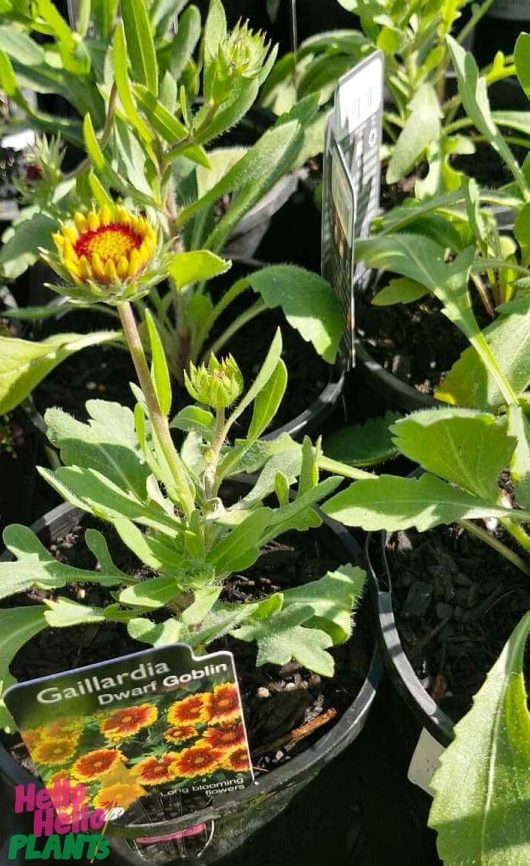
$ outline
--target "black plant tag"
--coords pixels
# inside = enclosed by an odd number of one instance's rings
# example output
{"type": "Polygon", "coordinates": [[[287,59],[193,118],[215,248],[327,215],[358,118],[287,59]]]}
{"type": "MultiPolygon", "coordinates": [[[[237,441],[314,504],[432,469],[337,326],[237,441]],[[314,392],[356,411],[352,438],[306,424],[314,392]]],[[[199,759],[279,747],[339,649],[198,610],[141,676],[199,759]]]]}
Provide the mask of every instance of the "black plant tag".
{"type": "MultiPolygon", "coordinates": [[[[51,793],[53,804],[61,820],[69,822],[67,791],[84,786],[84,811],[102,810],[111,822],[126,815],[120,823],[149,823],[168,820],[207,805],[212,797],[244,789],[254,781],[233,654],[223,651],[196,658],[188,646],[177,644],[141,652],[16,685],[6,691],[5,701],[16,722],[41,779],[51,793]]],[[[202,825],[164,837],[164,841],[209,831],[202,825]]]]}
{"type": "Polygon", "coordinates": [[[334,111],[329,122],[325,159],[323,195],[323,275],[335,286],[344,311],[343,349],[350,364],[354,364],[355,293],[367,286],[370,275],[362,263],[354,263],[354,239],[368,237],[371,224],[379,210],[381,177],[380,154],[382,130],[384,80],[384,58],[381,51],[376,51],[362,61],[340,79],[335,95],[334,111]],[[330,217],[330,203],[334,163],[337,159],[337,153],[341,164],[341,171],[346,173],[350,190],[346,198],[350,201],[352,230],[345,256],[348,270],[350,249],[352,254],[351,277],[346,295],[344,281],[348,273],[342,268],[342,279],[339,283],[330,264],[334,256],[330,252],[333,234],[330,217]]]}

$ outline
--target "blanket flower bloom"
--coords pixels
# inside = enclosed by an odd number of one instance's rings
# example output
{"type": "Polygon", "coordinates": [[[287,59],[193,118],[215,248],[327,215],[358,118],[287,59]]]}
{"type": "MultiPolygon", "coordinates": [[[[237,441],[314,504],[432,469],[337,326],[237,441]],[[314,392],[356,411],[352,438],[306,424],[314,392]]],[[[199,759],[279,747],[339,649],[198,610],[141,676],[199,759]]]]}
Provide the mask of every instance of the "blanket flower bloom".
{"type": "Polygon", "coordinates": [[[225,723],[217,727],[208,728],[203,737],[203,742],[215,749],[230,750],[239,748],[245,744],[245,737],[243,725],[240,723],[225,723]]]}
{"type": "Polygon", "coordinates": [[[145,295],[154,283],[162,279],[164,274],[156,266],[155,262],[158,246],[158,233],[147,219],[128,210],[121,205],[104,205],[99,211],[91,210],[86,213],[76,212],[72,221],[60,224],[59,230],[51,236],[57,250],[56,256],[45,250],[41,250],[41,256],[54,271],[65,281],[66,286],[52,286],[57,292],[68,296],[74,301],[85,303],[102,302],[113,305],[125,300],[135,300],[145,295]]]}
{"type": "Polygon", "coordinates": [[[168,709],[167,716],[168,723],[173,726],[188,725],[193,725],[203,723],[207,720],[206,706],[207,694],[199,693],[201,694],[191,695],[179,701],[177,701],[168,709]]]}
{"type": "Polygon", "coordinates": [[[221,721],[232,721],[240,716],[239,699],[238,692],[236,686],[230,683],[223,683],[215,687],[214,691],[208,697],[208,703],[207,710],[209,722],[213,723],[221,721]]]}
{"type": "Polygon", "coordinates": [[[76,744],[69,739],[58,739],[52,740],[44,740],[38,745],[33,754],[35,761],[39,764],[49,765],[53,766],[62,764],[71,759],[75,752],[76,744]]]}
{"type": "Polygon", "coordinates": [[[145,728],[155,723],[158,717],[158,711],[156,707],[151,704],[145,704],[138,706],[134,706],[118,710],[114,712],[102,722],[100,728],[102,733],[110,740],[119,741],[135,735],[145,728]]]}
{"type": "Polygon", "coordinates": [[[218,750],[213,749],[209,746],[203,746],[197,745],[184,750],[179,753],[172,765],[172,769],[175,775],[182,778],[192,778],[213,772],[219,768],[220,760],[223,754],[218,750]]]}
{"type": "Polygon", "coordinates": [[[224,752],[222,760],[222,768],[236,773],[243,772],[248,772],[250,769],[248,754],[246,748],[243,747],[232,751],[224,752]]]}
{"type": "Polygon", "coordinates": [[[84,782],[94,781],[112,771],[116,770],[119,765],[123,763],[123,756],[119,751],[112,749],[101,749],[87,753],[79,758],[72,767],[72,775],[78,780],[84,782]]]}
{"type": "Polygon", "coordinates": [[[121,808],[126,811],[133,802],[143,796],[147,792],[139,784],[133,783],[117,783],[102,788],[96,795],[93,801],[93,805],[108,812],[115,808],[121,808]]]}
{"type": "Polygon", "coordinates": [[[151,786],[164,784],[173,780],[176,774],[173,768],[173,763],[178,755],[178,753],[172,752],[164,753],[158,760],[156,757],[150,757],[140,762],[136,767],[136,779],[141,785],[151,786]]]}

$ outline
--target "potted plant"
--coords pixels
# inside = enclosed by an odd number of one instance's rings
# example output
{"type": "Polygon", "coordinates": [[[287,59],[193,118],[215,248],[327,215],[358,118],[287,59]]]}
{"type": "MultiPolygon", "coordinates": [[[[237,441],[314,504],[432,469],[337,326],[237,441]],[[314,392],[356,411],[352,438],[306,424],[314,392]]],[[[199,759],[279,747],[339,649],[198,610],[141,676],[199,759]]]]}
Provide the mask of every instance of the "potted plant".
{"type": "MultiPolygon", "coordinates": [[[[131,261],[140,266],[108,283],[104,275],[82,273],[69,287],[88,304],[96,301],[116,309],[140,385],[132,385],[136,401],[134,412],[114,402],[94,400],[87,405],[90,421],[84,424],[56,408],[45,415],[50,441],[59,451],[63,465],[54,470],[41,468],[40,473],[73,507],[50,518],[71,530],[83,511],[99,521],[88,527],[84,540],[99,564],[97,571],[56,560],[30,529],[14,525],[5,530],[5,543],[18,560],[1,563],[6,600],[29,592],[21,607],[7,603],[1,613],[6,641],[2,678],[4,686],[12,682],[13,655],[32,637],[37,639],[26,651],[41,656],[48,643],[46,628],[101,627],[104,657],[117,654],[118,631],[123,634],[123,647],[183,642],[199,651],[217,641],[234,648],[254,645],[258,654],[244,652],[255,678],[256,665],[284,665],[294,658],[296,669],[310,668],[319,680],[333,675],[334,661],[329,649],[348,640],[351,632],[351,611],[360,599],[365,572],[347,562],[309,583],[303,573],[288,587],[249,577],[255,598],[237,588],[268,545],[280,535],[317,530],[323,522],[315,506],[331,494],[345,477],[364,477],[366,473],[330,461],[306,438],[301,446],[286,435],[270,442],[261,439],[285,392],[287,380],[279,331],[253,384],[245,391],[241,373],[232,356],[219,361],[212,353],[207,364],[191,365],[185,373],[185,387],[195,403],[184,407],[171,419],[172,391],[168,363],[153,315],[146,313],[151,367],[138,329],[133,300],[146,295],[154,281],[179,260],[179,253],[169,253],[157,263],[150,248],[148,258],[131,261]],[[230,491],[230,482],[242,472],[259,473],[243,490],[230,491]],[[246,435],[228,444],[244,412],[252,412],[246,435]],[[116,558],[116,540],[127,549],[126,559],[116,558]],[[319,471],[342,473],[319,480],[319,471]],[[32,587],[38,589],[39,603],[31,602],[32,587]],[[230,590],[231,574],[237,584],[230,590]]],[[[361,728],[374,693],[375,668],[370,666],[369,651],[353,703],[315,751],[268,775],[265,784],[193,814],[148,825],[117,822],[115,847],[136,863],[139,858],[121,838],[140,838],[138,845],[154,845],[162,834],[181,839],[183,827],[222,819],[206,856],[214,859],[241,842],[261,821],[269,820],[318,769],[322,762],[345,746],[361,728]],[[262,797],[275,793],[271,805],[249,820],[262,797]]],[[[2,772],[11,785],[22,777],[16,763],[2,752],[2,772]]],[[[332,525],[327,526],[343,551],[347,561],[355,547],[332,525]]],[[[61,263],[65,278],[72,280],[68,253],[61,263]]],[[[333,711],[306,729],[309,733],[336,715],[333,711]]],[[[132,224],[151,238],[140,216],[132,224]]],[[[57,662],[56,652],[45,650],[52,666],[57,662]]],[[[55,545],[60,544],[58,527],[54,524],[55,545]]],[[[9,713],[3,713],[4,724],[10,729],[9,713]]],[[[300,722],[300,705],[293,715],[300,722]]]]}
{"type": "MultiPolygon", "coordinates": [[[[417,411],[390,426],[398,453],[419,465],[421,474],[410,477],[383,475],[361,480],[335,495],[322,506],[327,514],[347,525],[385,534],[369,536],[369,557],[378,601],[380,642],[394,683],[420,725],[428,730],[446,750],[433,780],[434,800],[429,823],[438,833],[438,850],[445,864],[502,863],[511,857],[528,859],[528,838],[522,830],[528,819],[528,775],[523,768],[530,743],[524,653],[530,625],[528,474],[529,427],[523,401],[514,394],[494,408],[477,388],[477,409],[439,408],[417,411]]],[[[497,387],[502,388],[502,376],[496,376],[497,387]]],[[[528,364],[528,349],[520,363],[528,364]]]]}
{"type": "MultiPolygon", "coordinates": [[[[41,176],[30,188],[31,199],[40,209],[31,219],[18,223],[0,255],[0,264],[12,275],[35,257],[36,243],[48,250],[51,265],[52,229],[61,229],[56,237],[75,247],[105,234],[107,223],[127,225],[127,211],[115,203],[115,195],[147,211],[155,224],[157,243],[180,254],[179,277],[167,273],[164,285],[150,291],[150,305],[167,352],[172,377],[182,386],[185,367],[212,349],[218,350],[255,316],[279,306],[305,342],[310,342],[328,365],[335,362],[341,326],[338,304],[331,287],[315,275],[289,265],[263,270],[211,289],[208,281],[225,273],[232,263],[219,255],[237,226],[287,172],[307,155],[304,130],[316,111],[316,98],[310,97],[278,121],[250,148],[203,149],[206,144],[245,117],[274,58],[263,36],[240,24],[229,34],[222,4],[214,0],[203,32],[200,69],[190,57],[198,37],[193,6],[183,12],[177,36],[167,37],[167,21],[160,34],[138,43],[139,25],[150,35],[155,23],[132,17],[127,2],[121,7],[122,18],[108,26],[112,41],[107,60],[108,83],[100,81],[101,70],[96,63],[78,75],[93,77],[105,97],[105,120],[99,135],[93,112],[85,113],[81,134],[87,156],[66,176],[62,171],[62,152],[55,143],[40,143],[37,162],[42,167],[41,176]],[[177,94],[174,84],[176,64],[196,71],[191,85],[185,76],[177,94]],[[183,35],[194,21],[195,38],[183,45],[183,35]],[[75,225],[67,223],[73,205],[79,208],[75,225]],[[242,306],[242,295],[259,297],[242,306]],[[202,103],[196,103],[200,79],[202,103]]],[[[292,427],[302,432],[337,400],[343,381],[342,372],[324,367],[314,394],[315,403],[292,427]]],[[[28,355],[42,352],[42,372],[46,371],[50,353],[28,344],[28,355]]],[[[24,316],[38,318],[41,310],[25,311],[24,316]]],[[[30,37],[16,30],[25,45],[30,37]]],[[[71,71],[64,80],[73,88],[71,71]]],[[[5,68],[11,68],[11,62],[5,54],[5,68]]],[[[144,304],[136,307],[142,318],[144,304]]]]}

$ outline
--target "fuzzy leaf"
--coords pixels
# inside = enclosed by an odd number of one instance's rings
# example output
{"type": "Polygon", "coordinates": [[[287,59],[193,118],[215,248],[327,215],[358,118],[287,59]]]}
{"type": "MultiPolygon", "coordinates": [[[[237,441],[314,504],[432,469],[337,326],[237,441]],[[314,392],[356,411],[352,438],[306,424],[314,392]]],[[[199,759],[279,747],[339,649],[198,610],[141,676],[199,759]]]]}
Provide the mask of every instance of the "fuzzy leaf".
{"type": "Polygon", "coordinates": [[[134,639],[153,646],[164,646],[183,641],[183,636],[187,631],[183,624],[173,617],[161,623],[156,624],[144,617],[138,617],[130,620],[127,627],[129,635],[134,639]]]}
{"type": "Polygon", "coordinates": [[[508,434],[517,440],[510,467],[512,479],[516,486],[516,496],[517,502],[527,509],[530,509],[530,424],[521,407],[510,405],[508,409],[508,434]]]}
{"type": "Polygon", "coordinates": [[[305,341],[312,343],[317,353],[332,365],[335,361],[342,330],[342,318],[340,306],[336,293],[329,283],[318,275],[293,265],[272,265],[249,275],[248,280],[253,290],[259,294],[269,308],[281,307],[290,325],[297,330],[305,341]]]}
{"type": "Polygon", "coordinates": [[[362,595],[366,579],[366,574],[363,570],[350,564],[346,564],[316,580],[295,588],[283,591],[283,608],[287,609],[290,604],[307,604],[312,606],[316,622],[310,621],[311,625],[317,625],[329,634],[335,645],[342,643],[351,635],[352,625],[351,617],[352,611],[357,605],[362,595]]]}
{"type": "MultiPolygon", "coordinates": [[[[483,331],[485,339],[516,394],[521,394],[530,385],[530,293],[521,292],[515,300],[498,308],[499,317],[483,331]]],[[[435,396],[439,399],[452,404],[474,407],[487,410],[497,410],[504,405],[505,400],[496,380],[486,368],[474,347],[469,347],[464,352],[440,385],[435,396]]]]}
{"type": "Polygon", "coordinates": [[[172,397],[171,379],[164,349],[157,327],[150,311],[146,309],[145,314],[150,346],[152,363],[151,370],[151,376],[155,389],[160,409],[163,415],[167,417],[171,409],[172,397]]]}
{"type": "Polygon", "coordinates": [[[121,12],[123,19],[127,44],[127,50],[131,68],[135,72],[135,77],[155,95],[158,91],[158,75],[157,60],[147,5],[141,0],[120,0],[121,12]]]}
{"type": "Polygon", "coordinates": [[[35,587],[46,590],[56,589],[71,583],[89,582],[106,586],[113,586],[119,584],[123,578],[120,573],[105,571],[103,563],[101,572],[75,568],[53,558],[30,529],[15,523],[4,530],[3,537],[6,547],[14,556],[16,561],[0,562],[0,598],[27,591],[35,587]]]}
{"type": "Polygon", "coordinates": [[[529,513],[499,507],[452,486],[433,475],[425,474],[420,479],[385,476],[359,480],[324,504],[321,511],[348,526],[358,526],[367,531],[386,530],[390,532],[415,527],[421,532],[442,524],[451,524],[462,520],[496,517],[528,522],[530,518],[529,513]]]}
{"type": "Polygon", "coordinates": [[[424,469],[437,475],[492,503],[497,500],[499,493],[498,482],[501,472],[507,468],[517,441],[506,433],[506,421],[497,419],[494,415],[477,413],[471,410],[451,408],[420,411],[412,414],[394,424],[391,430],[395,437],[394,441],[402,454],[421,465],[424,469]]]}
{"type": "Polygon", "coordinates": [[[438,139],[440,134],[440,123],[441,111],[439,101],[434,88],[431,84],[425,83],[420,85],[409,104],[410,114],[400,135],[394,147],[388,167],[386,179],[387,183],[392,184],[402,179],[415,165],[431,143],[438,139]]]}
{"type": "Polygon", "coordinates": [[[257,440],[274,419],[283,399],[286,390],[288,378],[287,368],[282,360],[280,359],[274,372],[265,386],[255,400],[252,417],[248,432],[248,440],[257,440]]]}
{"type": "Polygon", "coordinates": [[[66,465],[75,465],[83,468],[97,470],[125,490],[133,490],[136,496],[142,499],[146,498],[146,484],[149,472],[138,446],[134,425],[134,417],[131,410],[114,402],[98,400],[90,400],[85,404],[89,419],[87,424],[81,422],[59,409],[49,409],[45,416],[48,437],[51,443],[59,449],[62,462],[66,465]]]}
{"type": "MultiPolygon", "coordinates": [[[[48,625],[44,617],[45,609],[41,606],[27,606],[23,607],[11,608],[2,611],[2,628],[0,638],[0,695],[3,697],[7,688],[16,682],[9,670],[10,665],[20,648],[48,625]]],[[[0,727],[12,733],[16,728],[2,699],[0,699],[0,727]]]]}
{"type": "Polygon", "coordinates": [[[119,595],[119,602],[124,605],[138,606],[144,608],[157,609],[163,607],[175,598],[179,592],[179,587],[175,579],[169,576],[160,576],[143,580],[121,591],[119,595]]]}
{"type": "Polygon", "coordinates": [[[103,609],[89,605],[78,603],[72,600],[65,598],[60,598],[55,601],[50,599],[45,599],[44,604],[48,609],[44,615],[48,626],[55,628],[69,627],[104,622],[105,618],[103,609]]]}
{"type": "Polygon", "coordinates": [[[254,511],[228,534],[214,545],[207,557],[207,562],[214,566],[217,574],[231,573],[249,568],[259,557],[261,540],[271,523],[273,512],[268,508],[259,508],[254,511]]]}
{"type": "Polygon", "coordinates": [[[177,253],[172,256],[168,269],[176,289],[179,290],[190,284],[204,281],[227,272],[231,268],[232,262],[222,258],[207,250],[199,250],[190,252],[177,253]]]}
{"type": "Polygon", "coordinates": [[[324,452],[326,456],[351,466],[372,466],[396,456],[398,452],[391,435],[390,426],[400,417],[397,413],[388,412],[383,416],[370,419],[362,425],[353,425],[338,430],[325,439],[324,446],[324,452]]]}
{"type": "Polygon", "coordinates": [[[101,331],[86,335],[78,334],[57,334],[39,343],[11,337],[0,337],[0,414],[4,414],[12,410],[26,399],[37,385],[58,365],[72,355],[86,347],[112,342],[120,338],[119,332],[101,331]]]}
{"type": "Polygon", "coordinates": [[[526,866],[530,860],[530,839],[528,833],[530,822],[530,722],[523,670],[525,646],[530,629],[530,613],[527,613],[515,629],[474,700],[472,710],[455,726],[455,739],[441,757],[440,766],[433,777],[432,784],[435,794],[428,824],[438,832],[438,852],[447,866],[526,866]]]}
{"type": "Polygon", "coordinates": [[[313,606],[293,603],[285,610],[280,611],[270,618],[257,620],[242,626],[232,633],[235,638],[248,642],[256,641],[258,646],[257,667],[268,663],[279,665],[287,664],[293,658],[310,670],[324,676],[332,676],[334,671],[333,657],[326,650],[334,643],[329,635],[320,629],[308,628],[304,626],[313,616],[313,606]]]}
{"type": "Polygon", "coordinates": [[[379,291],[372,300],[373,306],[389,306],[400,303],[410,303],[419,300],[427,294],[426,288],[422,285],[406,277],[391,280],[388,285],[379,291]]]}

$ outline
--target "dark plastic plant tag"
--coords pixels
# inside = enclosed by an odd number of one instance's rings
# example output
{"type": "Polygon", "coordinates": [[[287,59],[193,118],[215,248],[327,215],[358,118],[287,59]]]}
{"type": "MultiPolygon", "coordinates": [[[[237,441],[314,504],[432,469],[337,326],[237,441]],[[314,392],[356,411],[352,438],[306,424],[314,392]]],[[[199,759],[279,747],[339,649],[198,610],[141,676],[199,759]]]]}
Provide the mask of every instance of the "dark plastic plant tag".
{"type": "Polygon", "coordinates": [[[331,117],[327,127],[323,177],[322,216],[322,276],[335,288],[343,313],[343,328],[341,344],[341,353],[345,356],[348,366],[354,365],[354,342],[353,338],[354,318],[354,294],[353,290],[354,272],[355,202],[355,192],[343,152],[335,137],[331,117]]]}
{"type": "MultiPolygon", "coordinates": [[[[38,772],[47,787],[61,799],[67,787],[85,786],[84,806],[88,810],[104,810],[111,822],[126,815],[120,823],[147,823],[171,819],[206,805],[214,796],[243,789],[254,781],[233,654],[223,651],[195,658],[187,645],[177,644],[145,651],[15,685],[5,692],[5,701],[16,722],[38,772]]],[[[207,832],[206,826],[196,826],[189,831],[207,832]]],[[[172,834],[180,840],[187,832],[172,834]]]]}

